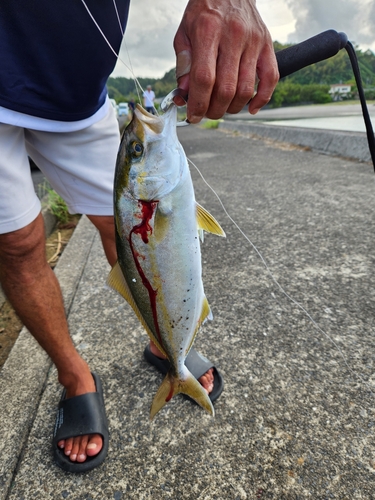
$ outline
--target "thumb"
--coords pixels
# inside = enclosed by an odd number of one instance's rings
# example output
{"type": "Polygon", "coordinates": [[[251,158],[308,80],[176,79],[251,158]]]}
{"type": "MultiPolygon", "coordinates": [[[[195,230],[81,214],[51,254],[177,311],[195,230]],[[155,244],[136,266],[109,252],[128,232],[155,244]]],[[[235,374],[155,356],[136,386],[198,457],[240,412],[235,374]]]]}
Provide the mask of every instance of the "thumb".
{"type": "Polygon", "coordinates": [[[191,45],[189,39],[185,33],[183,24],[181,23],[177,32],[174,39],[174,48],[176,55],[176,78],[179,87],[185,90],[188,90],[189,84],[189,75],[191,67],[191,45]]]}
{"type": "Polygon", "coordinates": [[[189,75],[191,67],[191,50],[182,50],[181,52],[177,53],[176,58],[176,79],[178,82],[179,87],[188,90],[189,75]]]}

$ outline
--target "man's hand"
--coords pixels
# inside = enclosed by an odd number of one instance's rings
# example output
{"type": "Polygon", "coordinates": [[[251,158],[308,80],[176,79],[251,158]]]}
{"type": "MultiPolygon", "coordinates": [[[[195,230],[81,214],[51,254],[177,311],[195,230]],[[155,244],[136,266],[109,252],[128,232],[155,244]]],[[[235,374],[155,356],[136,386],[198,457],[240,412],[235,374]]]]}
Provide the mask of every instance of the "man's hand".
{"type": "Polygon", "coordinates": [[[174,46],[177,58],[176,75],[180,89],[188,90],[189,94],[187,112],[187,118],[192,123],[197,123],[205,116],[212,119],[218,119],[226,113],[237,113],[250,101],[249,112],[254,114],[263,106],[268,103],[279,78],[278,70],[271,37],[255,6],[255,0],[190,0],[188,4],[175,37],[174,46]],[[256,94],[253,98],[257,76],[259,80],[256,94]]]}

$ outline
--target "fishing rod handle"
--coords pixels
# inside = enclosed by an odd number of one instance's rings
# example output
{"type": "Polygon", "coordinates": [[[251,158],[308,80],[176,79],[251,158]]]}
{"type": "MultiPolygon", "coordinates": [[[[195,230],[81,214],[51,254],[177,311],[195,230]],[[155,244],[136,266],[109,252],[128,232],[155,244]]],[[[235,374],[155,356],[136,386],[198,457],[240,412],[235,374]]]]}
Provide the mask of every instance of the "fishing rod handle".
{"type": "Polygon", "coordinates": [[[279,73],[281,78],[291,74],[305,67],[315,63],[329,58],[337,54],[340,50],[346,46],[348,39],[346,34],[341,32],[339,33],[332,29],[314,36],[302,42],[276,52],[276,57],[278,64],[279,73]]]}

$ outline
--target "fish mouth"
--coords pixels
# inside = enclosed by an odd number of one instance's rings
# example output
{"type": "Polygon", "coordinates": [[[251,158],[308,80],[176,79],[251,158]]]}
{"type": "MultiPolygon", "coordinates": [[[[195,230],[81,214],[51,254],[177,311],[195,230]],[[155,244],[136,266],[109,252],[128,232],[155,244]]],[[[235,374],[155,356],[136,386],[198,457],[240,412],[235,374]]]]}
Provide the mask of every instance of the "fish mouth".
{"type": "Polygon", "coordinates": [[[147,111],[141,106],[137,103],[135,111],[135,114],[139,121],[149,128],[150,130],[156,134],[162,134],[164,127],[164,120],[162,120],[160,116],[151,114],[147,111]]]}

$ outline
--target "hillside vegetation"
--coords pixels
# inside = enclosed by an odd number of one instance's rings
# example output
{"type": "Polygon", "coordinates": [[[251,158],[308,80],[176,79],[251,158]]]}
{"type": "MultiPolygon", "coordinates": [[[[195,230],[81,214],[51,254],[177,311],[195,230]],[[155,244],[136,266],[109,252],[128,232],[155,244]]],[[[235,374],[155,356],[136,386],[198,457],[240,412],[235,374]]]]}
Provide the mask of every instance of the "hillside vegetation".
{"type": "MultiPolygon", "coordinates": [[[[336,56],[305,68],[279,81],[269,106],[275,107],[311,103],[321,103],[330,102],[331,98],[328,92],[331,84],[344,83],[352,85],[352,92],[347,98],[357,98],[357,89],[350,61],[346,51],[342,49],[336,56]]],[[[375,99],[375,55],[371,50],[362,51],[356,48],[356,52],[367,99],[375,99]]],[[[132,100],[139,101],[133,78],[118,77],[114,78],[110,77],[107,84],[109,96],[118,102],[132,100]]],[[[160,79],[148,78],[142,78],[138,79],[144,89],[150,83],[157,97],[162,97],[176,87],[175,69],[173,68],[160,79]]],[[[274,48],[276,52],[289,46],[274,42],[274,48]]]]}

